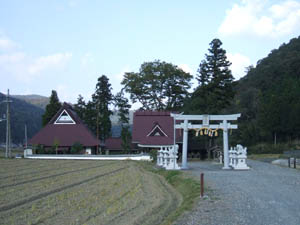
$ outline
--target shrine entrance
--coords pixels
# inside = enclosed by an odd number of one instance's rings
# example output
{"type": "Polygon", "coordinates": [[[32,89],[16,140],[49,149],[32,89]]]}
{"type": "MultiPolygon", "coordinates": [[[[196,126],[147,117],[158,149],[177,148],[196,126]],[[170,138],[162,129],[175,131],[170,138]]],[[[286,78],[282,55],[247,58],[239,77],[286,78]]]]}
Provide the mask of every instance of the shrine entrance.
{"type": "Polygon", "coordinates": [[[229,164],[229,158],[228,135],[228,129],[236,129],[239,127],[235,124],[232,124],[227,121],[236,121],[242,114],[222,115],[192,115],[174,114],[170,114],[174,119],[174,144],[175,146],[176,134],[176,129],[183,129],[183,135],[182,158],[182,164],[181,168],[186,169],[188,168],[187,164],[188,130],[192,129],[196,131],[196,136],[200,134],[201,135],[218,136],[220,131],[223,130],[223,148],[224,164],[223,169],[230,169],[229,164]],[[192,124],[188,121],[199,121],[199,123],[192,124]],[[211,124],[210,121],[218,121],[214,124],[211,124]],[[178,124],[177,121],[182,121],[182,123],[178,124]]]}

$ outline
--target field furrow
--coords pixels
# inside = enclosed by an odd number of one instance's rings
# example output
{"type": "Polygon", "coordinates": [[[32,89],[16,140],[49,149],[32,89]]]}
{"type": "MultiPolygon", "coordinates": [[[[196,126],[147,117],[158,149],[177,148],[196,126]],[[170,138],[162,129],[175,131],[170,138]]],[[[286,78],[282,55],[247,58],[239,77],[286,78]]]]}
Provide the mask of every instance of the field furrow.
{"type": "MultiPolygon", "coordinates": [[[[51,161],[44,161],[40,163],[31,163],[32,168],[27,164],[27,172],[36,172],[35,176],[22,177],[22,179],[11,179],[11,177],[4,179],[7,182],[15,182],[15,184],[11,183],[1,184],[0,191],[0,224],[23,225],[23,224],[34,225],[42,224],[47,225],[57,224],[64,225],[70,224],[75,225],[88,225],[103,224],[118,225],[161,224],[164,219],[180,204],[180,197],[164,179],[158,175],[144,170],[138,163],[130,161],[117,162],[101,161],[68,161],[69,164],[51,161]],[[35,168],[41,166],[50,173],[35,168]],[[58,166],[61,169],[55,170],[58,166]]],[[[26,160],[16,161],[14,162],[21,162],[25,165],[26,160]]]]}
{"type": "Polygon", "coordinates": [[[45,192],[45,190],[51,190],[55,189],[59,187],[63,187],[74,182],[79,182],[86,179],[88,177],[93,177],[98,175],[101,173],[106,173],[110,171],[115,168],[119,168],[114,166],[113,163],[109,164],[105,163],[104,165],[108,165],[100,168],[96,168],[85,171],[81,170],[74,174],[74,173],[41,180],[42,181],[27,183],[22,185],[9,187],[4,188],[0,189],[0,207],[8,202],[14,202],[20,199],[29,198],[38,194],[45,192]]]}
{"type": "Polygon", "coordinates": [[[124,167],[106,173],[97,175],[98,176],[91,177],[87,179],[83,180],[79,182],[73,183],[69,185],[63,186],[59,188],[50,191],[44,192],[39,194],[23,200],[11,204],[0,206],[0,212],[6,211],[14,208],[34,201],[45,197],[58,192],[80,185],[95,179],[112,174],[124,169],[124,167]]]}
{"type": "MultiPolygon", "coordinates": [[[[43,169],[39,169],[42,168],[44,168],[44,166],[41,166],[40,168],[36,168],[32,166],[29,168],[26,169],[31,171],[27,171],[28,172],[23,173],[23,171],[26,171],[26,170],[19,169],[17,170],[11,171],[5,176],[0,176],[0,180],[4,180],[2,181],[5,182],[5,179],[19,179],[17,180],[24,179],[28,179],[28,177],[30,177],[34,175],[39,175],[45,173],[53,172],[53,168],[43,169]],[[33,169],[35,170],[33,171],[32,171],[33,169]]],[[[53,165],[54,167],[55,165],[55,171],[57,170],[64,169],[62,170],[67,169],[71,167],[69,166],[74,164],[72,162],[68,162],[68,163],[53,165]]]]}
{"type": "MultiPolygon", "coordinates": [[[[25,184],[40,181],[46,179],[57,177],[73,173],[86,171],[87,170],[98,168],[105,166],[106,165],[100,165],[91,167],[83,168],[82,168],[74,170],[64,172],[56,173],[52,175],[44,176],[32,179],[28,179],[24,181],[19,182],[15,182],[20,180],[14,180],[14,182],[9,184],[2,185],[1,184],[0,189],[10,187],[14,187],[16,186],[25,184]]],[[[8,183],[7,181],[6,183],[8,183]]]]}

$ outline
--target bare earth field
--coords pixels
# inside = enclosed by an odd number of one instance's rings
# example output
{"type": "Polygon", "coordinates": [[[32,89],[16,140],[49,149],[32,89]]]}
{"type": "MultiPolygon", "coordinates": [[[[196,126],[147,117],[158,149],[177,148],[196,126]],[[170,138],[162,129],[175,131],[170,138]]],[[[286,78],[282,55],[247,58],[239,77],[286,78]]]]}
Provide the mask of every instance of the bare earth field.
{"type": "Polygon", "coordinates": [[[145,170],[139,163],[128,161],[121,162],[103,161],[41,160],[15,159],[0,159],[0,224],[18,224],[22,225],[33,224],[81,224],[160,224],[181,204],[181,196],[160,176],[145,170]]]}

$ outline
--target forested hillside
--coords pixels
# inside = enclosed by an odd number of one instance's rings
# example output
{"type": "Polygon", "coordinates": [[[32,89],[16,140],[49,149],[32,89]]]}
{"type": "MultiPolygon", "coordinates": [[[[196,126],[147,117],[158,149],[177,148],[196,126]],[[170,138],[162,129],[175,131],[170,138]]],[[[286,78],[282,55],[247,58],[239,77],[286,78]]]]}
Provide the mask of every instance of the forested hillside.
{"type": "Polygon", "coordinates": [[[49,98],[44,96],[38,95],[13,95],[12,97],[23,100],[26,102],[39,107],[43,109],[45,109],[47,104],[49,104],[49,98]]]}
{"type": "MultiPolygon", "coordinates": [[[[14,98],[11,98],[12,101],[11,106],[11,128],[12,142],[15,144],[24,143],[24,137],[25,123],[27,126],[27,130],[28,138],[32,137],[33,135],[41,129],[42,125],[42,115],[44,112],[44,110],[38,107],[28,103],[22,100],[14,98]]],[[[6,137],[6,122],[2,121],[0,124],[0,143],[5,143],[6,137]]],[[[0,106],[0,117],[3,118],[3,115],[6,114],[6,104],[2,103],[0,106]]],[[[6,99],[6,96],[0,92],[0,102],[6,99]]]]}
{"type": "Polygon", "coordinates": [[[229,111],[242,113],[242,117],[239,123],[239,138],[240,142],[249,145],[261,142],[289,142],[300,138],[300,37],[292,39],[288,44],[283,44],[277,49],[272,51],[268,56],[257,63],[256,67],[249,67],[247,75],[237,82],[236,89],[237,92],[234,101],[233,106],[229,111]]]}

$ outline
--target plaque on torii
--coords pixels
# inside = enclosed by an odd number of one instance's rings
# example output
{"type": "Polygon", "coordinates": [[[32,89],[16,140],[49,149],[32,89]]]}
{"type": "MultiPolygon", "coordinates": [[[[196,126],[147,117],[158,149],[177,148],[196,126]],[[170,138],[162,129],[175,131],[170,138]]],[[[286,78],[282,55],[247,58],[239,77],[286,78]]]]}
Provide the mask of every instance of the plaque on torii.
{"type": "Polygon", "coordinates": [[[228,129],[236,129],[239,127],[235,124],[232,124],[227,121],[236,121],[242,114],[220,115],[193,115],[173,114],[173,112],[170,116],[174,118],[174,144],[176,139],[175,134],[176,136],[176,129],[183,129],[184,133],[183,134],[182,160],[181,169],[188,169],[187,162],[187,155],[188,133],[188,129],[209,129],[216,130],[220,129],[223,130],[223,140],[224,160],[224,164],[223,169],[230,169],[229,164],[228,140],[228,129]],[[188,121],[202,121],[202,123],[196,124],[192,124],[188,121]],[[223,121],[215,124],[211,124],[210,121],[223,121]],[[177,121],[181,121],[183,122],[177,125],[177,121]]]}

